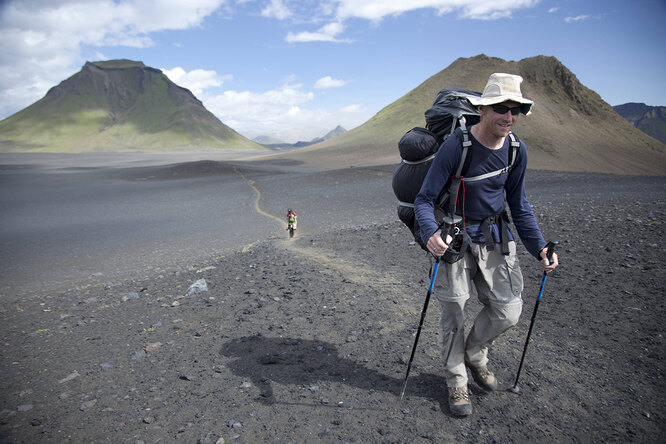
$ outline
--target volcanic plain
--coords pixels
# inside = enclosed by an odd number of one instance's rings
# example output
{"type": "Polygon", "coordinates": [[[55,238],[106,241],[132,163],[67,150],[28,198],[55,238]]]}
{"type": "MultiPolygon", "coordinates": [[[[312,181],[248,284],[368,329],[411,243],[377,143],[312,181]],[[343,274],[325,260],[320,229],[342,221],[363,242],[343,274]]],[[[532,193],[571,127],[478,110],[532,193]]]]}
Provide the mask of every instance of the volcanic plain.
{"type": "MultiPolygon", "coordinates": [[[[0,291],[0,443],[59,442],[198,443],[319,442],[410,443],[449,442],[660,442],[665,434],[664,333],[666,179],[658,176],[632,176],[528,170],[528,195],[545,236],[559,238],[560,267],[547,281],[516,395],[505,390],[489,393],[470,383],[474,414],[460,420],[449,413],[437,342],[438,303],[431,299],[403,401],[399,396],[427,288],[430,260],[397,218],[391,184],[393,165],[327,170],[305,167],[295,162],[186,157],[148,160],[130,154],[93,159],[56,156],[3,156],[0,171],[2,269],[0,291]],[[298,212],[299,228],[293,240],[285,232],[284,214],[289,206],[298,212]]],[[[542,276],[537,262],[520,247],[525,286],[522,321],[493,344],[490,365],[505,388],[513,384],[542,276]]],[[[474,297],[467,306],[471,317],[480,307],[474,297]]]]}

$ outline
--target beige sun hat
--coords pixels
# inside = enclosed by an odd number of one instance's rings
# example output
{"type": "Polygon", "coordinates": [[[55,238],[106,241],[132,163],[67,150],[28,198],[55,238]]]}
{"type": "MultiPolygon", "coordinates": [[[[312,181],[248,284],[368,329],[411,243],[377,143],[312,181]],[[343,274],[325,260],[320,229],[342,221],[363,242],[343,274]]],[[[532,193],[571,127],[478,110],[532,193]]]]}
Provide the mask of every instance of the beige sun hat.
{"type": "Polygon", "coordinates": [[[504,73],[493,73],[489,78],[481,97],[469,97],[468,99],[471,104],[476,106],[496,104],[511,100],[521,104],[521,112],[526,115],[530,113],[531,108],[534,103],[533,101],[523,97],[520,89],[520,85],[523,80],[522,76],[504,73]]]}

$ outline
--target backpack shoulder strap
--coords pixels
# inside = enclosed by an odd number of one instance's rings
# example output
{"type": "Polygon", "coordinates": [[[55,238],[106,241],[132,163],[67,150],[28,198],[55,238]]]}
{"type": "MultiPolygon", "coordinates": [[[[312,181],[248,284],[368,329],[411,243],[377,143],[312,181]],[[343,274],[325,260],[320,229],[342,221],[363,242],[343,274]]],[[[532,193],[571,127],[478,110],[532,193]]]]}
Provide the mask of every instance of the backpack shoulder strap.
{"type": "Polygon", "coordinates": [[[439,195],[435,207],[440,209],[439,214],[455,214],[455,197],[451,200],[450,196],[457,196],[458,190],[463,176],[469,166],[469,161],[471,156],[469,156],[469,149],[472,143],[469,137],[469,131],[466,125],[465,117],[461,116],[458,120],[455,130],[451,134],[455,132],[458,138],[461,142],[461,154],[455,172],[446,183],[439,195]],[[448,199],[448,211],[444,212],[444,207],[448,199]]]}
{"type": "Polygon", "coordinates": [[[510,132],[509,135],[511,142],[510,141],[511,149],[511,150],[509,154],[509,168],[513,167],[514,164],[516,160],[519,150],[520,145],[520,141],[516,135],[512,132],[510,132]]]}
{"type": "Polygon", "coordinates": [[[468,130],[466,126],[464,117],[461,117],[460,126],[455,131],[461,141],[461,145],[462,149],[460,160],[454,177],[458,178],[462,177],[469,163],[468,155],[468,151],[472,144],[471,140],[469,139],[469,135],[468,130]]]}
{"type": "Polygon", "coordinates": [[[455,215],[456,202],[463,175],[469,165],[468,156],[469,148],[471,147],[472,143],[469,137],[468,131],[465,125],[465,120],[463,116],[460,123],[461,124],[460,128],[456,129],[456,132],[461,141],[461,155],[455,175],[452,177],[448,195],[449,195],[448,214],[452,216],[455,215]]]}

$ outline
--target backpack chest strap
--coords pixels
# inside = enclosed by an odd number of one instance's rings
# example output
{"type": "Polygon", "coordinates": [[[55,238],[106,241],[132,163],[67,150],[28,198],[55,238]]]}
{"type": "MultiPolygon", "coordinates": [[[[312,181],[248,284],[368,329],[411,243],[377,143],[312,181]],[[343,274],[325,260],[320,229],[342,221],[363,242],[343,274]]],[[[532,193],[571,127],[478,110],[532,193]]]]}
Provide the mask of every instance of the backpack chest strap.
{"type": "Polygon", "coordinates": [[[464,180],[466,182],[472,182],[485,179],[509,172],[513,166],[515,162],[520,143],[516,138],[513,133],[508,133],[511,141],[511,150],[509,154],[509,162],[507,166],[501,169],[480,175],[476,176],[469,177],[465,177],[464,180]]]}

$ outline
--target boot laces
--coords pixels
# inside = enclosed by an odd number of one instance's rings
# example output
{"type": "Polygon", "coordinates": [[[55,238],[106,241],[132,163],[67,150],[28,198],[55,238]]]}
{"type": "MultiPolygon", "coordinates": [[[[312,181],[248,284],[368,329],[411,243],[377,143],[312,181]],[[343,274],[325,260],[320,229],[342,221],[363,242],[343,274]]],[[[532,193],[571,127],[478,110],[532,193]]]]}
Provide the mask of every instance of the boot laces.
{"type": "Polygon", "coordinates": [[[493,375],[492,371],[489,370],[487,366],[483,366],[481,367],[477,367],[476,370],[478,374],[482,379],[487,380],[492,379],[493,375]]]}
{"type": "Polygon", "coordinates": [[[470,401],[470,399],[468,391],[466,387],[458,387],[454,388],[450,388],[449,390],[450,394],[450,398],[453,403],[456,403],[460,401],[470,401]]]}

